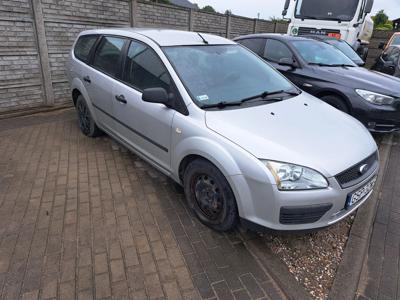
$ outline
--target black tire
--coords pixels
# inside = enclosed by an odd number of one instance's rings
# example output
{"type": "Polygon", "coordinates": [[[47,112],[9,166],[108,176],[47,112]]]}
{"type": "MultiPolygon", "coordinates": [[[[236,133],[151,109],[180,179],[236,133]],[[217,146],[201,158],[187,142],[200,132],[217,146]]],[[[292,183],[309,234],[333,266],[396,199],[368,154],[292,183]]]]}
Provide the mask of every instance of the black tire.
{"type": "Polygon", "coordinates": [[[225,177],[214,165],[207,161],[202,159],[197,159],[190,163],[187,167],[184,173],[184,192],[189,205],[195,215],[202,223],[215,230],[220,231],[228,231],[234,229],[238,222],[238,212],[235,197],[229,184],[225,177]]]}
{"type": "Polygon", "coordinates": [[[337,96],[333,95],[329,95],[321,97],[322,100],[332,106],[339,110],[348,114],[350,113],[350,111],[347,105],[343,99],[337,96]]]}
{"type": "Polygon", "coordinates": [[[80,130],[81,128],[82,133],[89,137],[96,137],[101,135],[104,133],[98,127],[96,124],[84,99],[83,96],[79,95],[77,99],[76,104],[76,108],[79,124],[80,130]]]}

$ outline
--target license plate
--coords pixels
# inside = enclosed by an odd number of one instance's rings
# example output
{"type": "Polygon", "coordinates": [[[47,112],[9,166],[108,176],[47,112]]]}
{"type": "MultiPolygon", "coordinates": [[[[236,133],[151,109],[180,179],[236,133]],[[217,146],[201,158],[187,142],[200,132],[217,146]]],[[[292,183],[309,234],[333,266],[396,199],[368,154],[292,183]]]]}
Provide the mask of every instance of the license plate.
{"type": "Polygon", "coordinates": [[[365,185],[358,190],[348,195],[345,208],[347,209],[353,206],[366,197],[373,189],[375,185],[377,178],[375,177],[365,185]]]}

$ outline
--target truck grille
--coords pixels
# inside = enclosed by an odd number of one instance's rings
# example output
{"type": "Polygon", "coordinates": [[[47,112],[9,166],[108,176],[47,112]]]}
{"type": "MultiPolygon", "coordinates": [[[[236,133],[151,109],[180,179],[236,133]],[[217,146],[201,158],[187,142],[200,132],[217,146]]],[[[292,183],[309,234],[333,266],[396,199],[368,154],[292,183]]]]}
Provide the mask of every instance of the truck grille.
{"type": "Polygon", "coordinates": [[[376,169],[378,165],[378,155],[376,151],[375,153],[365,159],[359,163],[354,166],[335,176],[335,177],[343,189],[357,184],[366,178],[373,173],[376,169]],[[364,172],[361,172],[360,169],[363,165],[367,165],[368,169],[364,172]]]}
{"type": "Polygon", "coordinates": [[[340,34],[340,30],[326,29],[309,28],[305,27],[301,27],[300,26],[298,35],[300,36],[305,35],[322,35],[326,36],[330,34],[340,34]]]}

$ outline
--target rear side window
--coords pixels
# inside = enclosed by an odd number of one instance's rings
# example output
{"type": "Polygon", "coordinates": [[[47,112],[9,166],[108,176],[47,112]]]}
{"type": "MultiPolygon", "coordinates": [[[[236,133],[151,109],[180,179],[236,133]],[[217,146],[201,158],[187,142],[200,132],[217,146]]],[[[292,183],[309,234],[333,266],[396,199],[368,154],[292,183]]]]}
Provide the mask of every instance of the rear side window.
{"type": "Polygon", "coordinates": [[[268,39],[266,43],[264,54],[264,57],[268,60],[269,60],[273,62],[278,62],[282,59],[286,58],[291,59],[293,59],[293,55],[291,51],[286,45],[279,41],[278,40],[268,39]]]}
{"type": "Polygon", "coordinates": [[[259,55],[262,55],[265,43],[265,39],[257,38],[253,38],[255,39],[245,39],[238,41],[241,44],[247,48],[251,50],[259,55]]]}
{"type": "Polygon", "coordinates": [[[392,45],[400,45],[400,35],[395,35],[391,44],[392,45]]]}
{"type": "Polygon", "coordinates": [[[143,90],[147,88],[161,87],[165,89],[169,92],[171,91],[171,78],[166,68],[156,53],[149,47],[144,44],[138,42],[132,41],[128,51],[128,54],[126,59],[125,74],[125,81],[139,90],[143,90]]]}
{"type": "Polygon", "coordinates": [[[76,44],[74,49],[74,53],[75,57],[82,61],[86,63],[88,62],[89,58],[90,51],[93,46],[99,37],[96,35],[88,35],[86,36],[81,36],[78,40],[76,44]]]}
{"type": "Polygon", "coordinates": [[[400,50],[395,48],[394,48],[389,57],[388,56],[388,61],[392,62],[396,65],[399,60],[400,54],[400,50]]]}
{"type": "Polygon", "coordinates": [[[111,76],[116,77],[119,69],[122,49],[125,43],[125,39],[114,37],[103,37],[99,45],[96,50],[93,61],[93,66],[111,76]]]}

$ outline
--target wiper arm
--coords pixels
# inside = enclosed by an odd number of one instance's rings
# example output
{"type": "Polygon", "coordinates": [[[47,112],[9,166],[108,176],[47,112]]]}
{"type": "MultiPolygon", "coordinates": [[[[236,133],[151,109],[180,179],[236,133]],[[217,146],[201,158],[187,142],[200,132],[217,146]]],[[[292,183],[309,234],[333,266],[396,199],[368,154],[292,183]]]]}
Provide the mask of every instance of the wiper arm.
{"type": "Polygon", "coordinates": [[[296,92],[281,90],[277,91],[271,92],[265,92],[261,94],[246,98],[239,101],[231,102],[224,101],[214,104],[206,104],[201,106],[202,109],[215,108],[221,109],[232,106],[241,106],[242,104],[247,102],[253,100],[261,98],[262,101],[273,102],[282,101],[282,98],[276,98],[266,99],[267,97],[282,94],[286,94],[296,96],[300,94],[299,92],[296,92]]]}
{"type": "Polygon", "coordinates": [[[276,95],[281,94],[286,94],[296,96],[300,94],[299,92],[295,92],[283,90],[277,90],[279,91],[270,92],[266,92],[268,91],[261,93],[261,94],[246,98],[241,100],[240,102],[243,103],[253,100],[261,98],[262,99],[265,101],[277,101],[278,98],[268,99],[266,99],[267,97],[276,95]]]}
{"type": "Polygon", "coordinates": [[[306,16],[300,15],[302,16],[298,16],[302,19],[319,19],[317,17],[313,16],[306,16]]]}
{"type": "Polygon", "coordinates": [[[354,65],[346,64],[333,64],[317,63],[311,63],[313,62],[307,64],[312,65],[322,66],[329,67],[354,67],[354,65]]]}
{"type": "Polygon", "coordinates": [[[241,102],[231,102],[224,101],[214,104],[206,104],[201,106],[201,108],[205,109],[210,108],[217,108],[222,109],[226,107],[233,106],[239,106],[243,103],[241,102]]]}

